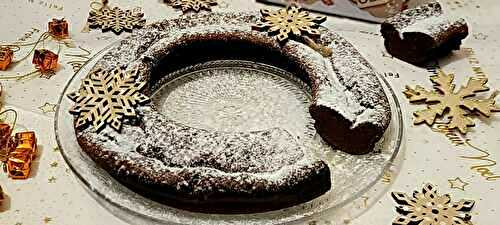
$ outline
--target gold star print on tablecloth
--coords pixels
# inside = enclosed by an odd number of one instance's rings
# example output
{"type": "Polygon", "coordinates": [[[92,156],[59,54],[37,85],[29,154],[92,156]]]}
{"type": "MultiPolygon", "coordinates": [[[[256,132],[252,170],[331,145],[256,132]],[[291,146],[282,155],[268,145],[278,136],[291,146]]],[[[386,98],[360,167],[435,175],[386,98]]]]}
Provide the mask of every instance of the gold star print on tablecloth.
{"type": "Polygon", "coordinates": [[[43,113],[47,113],[56,112],[57,104],[53,104],[46,102],[45,104],[39,107],[39,108],[43,113]]]}
{"type": "Polygon", "coordinates": [[[49,165],[53,168],[57,167],[58,166],[58,162],[55,161],[53,162],[49,165]]]}
{"type": "Polygon", "coordinates": [[[456,189],[460,190],[465,191],[465,187],[470,184],[466,182],[461,179],[461,178],[458,177],[454,179],[450,179],[448,180],[451,189],[456,189]]]}
{"type": "Polygon", "coordinates": [[[391,195],[397,204],[396,210],[400,215],[393,221],[393,225],[464,225],[472,225],[470,212],[474,206],[475,202],[471,200],[461,200],[458,202],[451,202],[451,197],[447,194],[443,195],[439,195],[435,187],[431,184],[427,184],[423,187],[422,192],[415,191],[412,196],[399,192],[392,192],[391,195]]]}
{"type": "Polygon", "coordinates": [[[48,183],[55,183],[56,182],[56,178],[53,176],[48,179],[48,183]]]}
{"type": "Polygon", "coordinates": [[[47,224],[52,221],[52,218],[48,217],[45,217],[43,220],[44,223],[47,224]]]}
{"type": "Polygon", "coordinates": [[[50,79],[57,74],[56,73],[55,71],[47,71],[42,73],[41,72],[40,78],[49,79],[50,79]]]}

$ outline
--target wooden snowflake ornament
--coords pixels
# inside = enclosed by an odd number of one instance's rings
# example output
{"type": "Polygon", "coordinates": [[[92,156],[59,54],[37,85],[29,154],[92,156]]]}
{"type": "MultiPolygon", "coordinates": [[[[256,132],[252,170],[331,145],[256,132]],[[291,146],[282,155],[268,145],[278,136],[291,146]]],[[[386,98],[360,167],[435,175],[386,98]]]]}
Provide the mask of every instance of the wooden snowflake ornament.
{"type": "Polygon", "coordinates": [[[135,28],[140,28],[145,25],[146,21],[142,12],[136,12],[136,10],[123,10],[117,7],[112,8],[104,7],[99,10],[94,10],[90,11],[88,21],[90,28],[99,28],[105,31],[112,30],[116,34],[120,34],[123,30],[130,32],[135,28]]]}
{"type": "Polygon", "coordinates": [[[471,113],[477,112],[487,117],[491,116],[492,112],[500,111],[500,107],[495,105],[495,98],[499,92],[494,92],[489,99],[482,99],[474,98],[478,92],[484,92],[490,89],[486,86],[487,78],[470,78],[466,86],[463,86],[455,92],[454,78],[454,74],[445,74],[443,71],[439,70],[437,75],[431,77],[431,81],[435,84],[435,90],[429,91],[420,86],[416,86],[414,89],[407,86],[404,93],[411,103],[420,102],[428,104],[427,109],[414,112],[414,123],[417,124],[425,123],[431,127],[434,123],[436,118],[445,116],[449,120],[448,127],[451,129],[457,129],[463,134],[467,134],[468,128],[475,125],[471,118],[471,113]]]}
{"type": "Polygon", "coordinates": [[[211,7],[212,7],[218,4],[216,0],[166,0],[164,1],[172,6],[172,7],[181,9],[182,10],[184,14],[185,13],[189,11],[199,12],[202,10],[211,11],[211,7]]]}
{"type": "Polygon", "coordinates": [[[296,5],[292,4],[286,8],[281,9],[277,11],[273,11],[266,9],[261,9],[262,18],[257,24],[253,26],[254,29],[268,32],[268,34],[275,37],[281,44],[292,38],[304,40],[309,46],[325,56],[330,56],[332,53],[331,49],[320,45],[314,42],[311,38],[318,38],[320,34],[319,28],[321,23],[326,21],[326,16],[313,16],[296,5]]]}
{"type": "Polygon", "coordinates": [[[137,82],[138,73],[138,69],[133,70],[126,73],[118,67],[112,70],[108,70],[98,69],[90,73],[89,76],[82,81],[82,87],[79,91],[69,94],[68,97],[77,104],[70,109],[70,113],[78,116],[76,124],[77,129],[91,123],[98,132],[107,124],[119,132],[122,124],[123,117],[134,117],[136,114],[134,107],[138,105],[143,104],[149,101],[148,97],[139,91],[147,84],[144,82],[137,82]]]}
{"type": "Polygon", "coordinates": [[[474,206],[475,202],[471,200],[462,200],[458,202],[451,203],[451,197],[447,194],[443,195],[439,195],[435,187],[431,184],[427,184],[423,187],[422,192],[415,191],[411,197],[404,193],[398,192],[392,192],[391,196],[399,206],[396,207],[396,211],[400,214],[393,222],[393,225],[472,225],[470,212],[474,206]]]}
{"type": "Polygon", "coordinates": [[[291,34],[292,35],[299,37],[306,35],[314,37],[318,37],[320,33],[318,29],[320,24],[326,21],[326,16],[313,16],[296,5],[292,5],[277,11],[273,11],[266,9],[261,9],[262,20],[254,26],[255,28],[268,31],[271,35],[275,36],[281,42],[288,40],[291,34]]]}

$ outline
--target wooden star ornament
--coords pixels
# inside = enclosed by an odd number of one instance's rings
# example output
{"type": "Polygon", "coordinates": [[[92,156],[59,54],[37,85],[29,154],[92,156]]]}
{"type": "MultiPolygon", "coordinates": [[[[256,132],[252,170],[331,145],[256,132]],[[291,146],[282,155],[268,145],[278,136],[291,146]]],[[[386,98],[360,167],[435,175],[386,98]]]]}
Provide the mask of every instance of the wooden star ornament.
{"type": "Polygon", "coordinates": [[[495,99],[498,94],[497,90],[487,99],[481,99],[476,97],[476,93],[488,91],[490,89],[486,86],[487,78],[470,78],[466,85],[461,87],[456,91],[453,83],[454,75],[445,73],[440,69],[436,75],[431,77],[431,81],[435,84],[435,90],[429,91],[419,85],[414,88],[407,86],[404,93],[411,103],[423,103],[427,104],[427,109],[414,112],[414,123],[417,124],[425,123],[431,127],[439,116],[448,119],[448,129],[457,129],[463,134],[468,133],[468,128],[475,125],[471,118],[472,113],[479,112],[482,116],[490,117],[493,112],[500,112],[500,107],[496,105],[495,99]]]}

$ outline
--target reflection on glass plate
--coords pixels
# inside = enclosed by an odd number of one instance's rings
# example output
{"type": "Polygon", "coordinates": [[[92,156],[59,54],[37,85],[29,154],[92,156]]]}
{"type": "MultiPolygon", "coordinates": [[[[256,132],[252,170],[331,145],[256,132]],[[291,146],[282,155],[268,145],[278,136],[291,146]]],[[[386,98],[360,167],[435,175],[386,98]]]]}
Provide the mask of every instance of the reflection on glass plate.
{"type": "Polygon", "coordinates": [[[313,126],[313,121],[308,112],[308,106],[311,99],[307,86],[299,80],[294,78],[292,74],[277,68],[253,62],[232,60],[226,60],[199,64],[168,75],[155,88],[156,90],[152,97],[154,103],[162,113],[171,119],[192,127],[227,132],[245,132],[267,130],[279,127],[298,137],[312,137],[315,133],[313,126]]]}
{"type": "MultiPolygon", "coordinates": [[[[103,53],[101,52],[79,71],[68,83],[61,97],[55,123],[56,136],[64,157],[68,164],[94,197],[114,214],[134,224],[215,224],[219,225],[230,224],[281,224],[334,215],[347,210],[353,213],[361,198],[366,208],[367,197],[375,200],[386,188],[374,187],[380,181],[385,169],[391,165],[401,147],[403,131],[400,108],[393,92],[382,78],[384,89],[390,101],[393,115],[390,126],[374,153],[360,156],[355,156],[336,151],[327,146],[315,132],[312,119],[307,109],[311,100],[309,87],[286,71],[267,65],[238,60],[216,61],[195,65],[167,75],[153,87],[155,91],[152,97],[153,102],[163,114],[174,120],[192,127],[229,132],[255,131],[278,127],[286,130],[294,135],[303,144],[329,164],[332,177],[332,189],[322,196],[310,202],[286,209],[265,213],[241,215],[212,215],[183,211],[154,202],[131,191],[112,178],[108,173],[97,166],[81,149],[76,140],[73,128],[73,117],[67,112],[72,103],[64,95],[79,88],[81,78],[86,76],[103,53]]],[[[344,218],[334,216],[333,222],[344,218]]]]}

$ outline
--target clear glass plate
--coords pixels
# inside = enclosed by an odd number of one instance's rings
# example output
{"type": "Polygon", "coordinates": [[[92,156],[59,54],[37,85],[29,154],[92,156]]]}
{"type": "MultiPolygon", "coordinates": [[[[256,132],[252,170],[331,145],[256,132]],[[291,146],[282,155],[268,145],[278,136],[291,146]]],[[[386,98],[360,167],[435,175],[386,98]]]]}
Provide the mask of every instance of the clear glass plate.
{"type": "MultiPolygon", "coordinates": [[[[221,215],[194,213],[177,209],[155,202],[133,192],[121,184],[93,162],[81,149],[77,142],[73,126],[73,116],[67,112],[73,103],[66,97],[68,93],[78,89],[82,78],[88,74],[95,64],[109,48],[96,55],[69,80],[60,98],[55,121],[56,138],[64,158],[75,174],[94,198],[115,215],[133,224],[171,224],[214,225],[237,224],[253,225],[294,223],[324,217],[328,217],[349,210],[348,214],[359,213],[359,207],[355,207],[361,199],[366,208],[368,194],[371,202],[387,191],[388,185],[378,187],[385,170],[392,166],[402,144],[403,126],[400,107],[396,97],[384,77],[379,77],[390,102],[392,114],[390,126],[377,146],[374,153],[358,156],[351,155],[334,150],[323,142],[314,129],[313,121],[308,112],[308,106],[311,100],[309,87],[286,71],[267,65],[252,62],[235,60],[227,61],[216,61],[195,65],[167,75],[154,87],[153,102],[162,113],[172,119],[193,127],[230,132],[263,130],[276,127],[287,130],[318,156],[328,163],[331,171],[332,187],[330,191],[309,202],[281,210],[263,213],[235,215],[221,215]]],[[[334,217],[334,221],[342,222],[342,217],[334,217]]]]}

